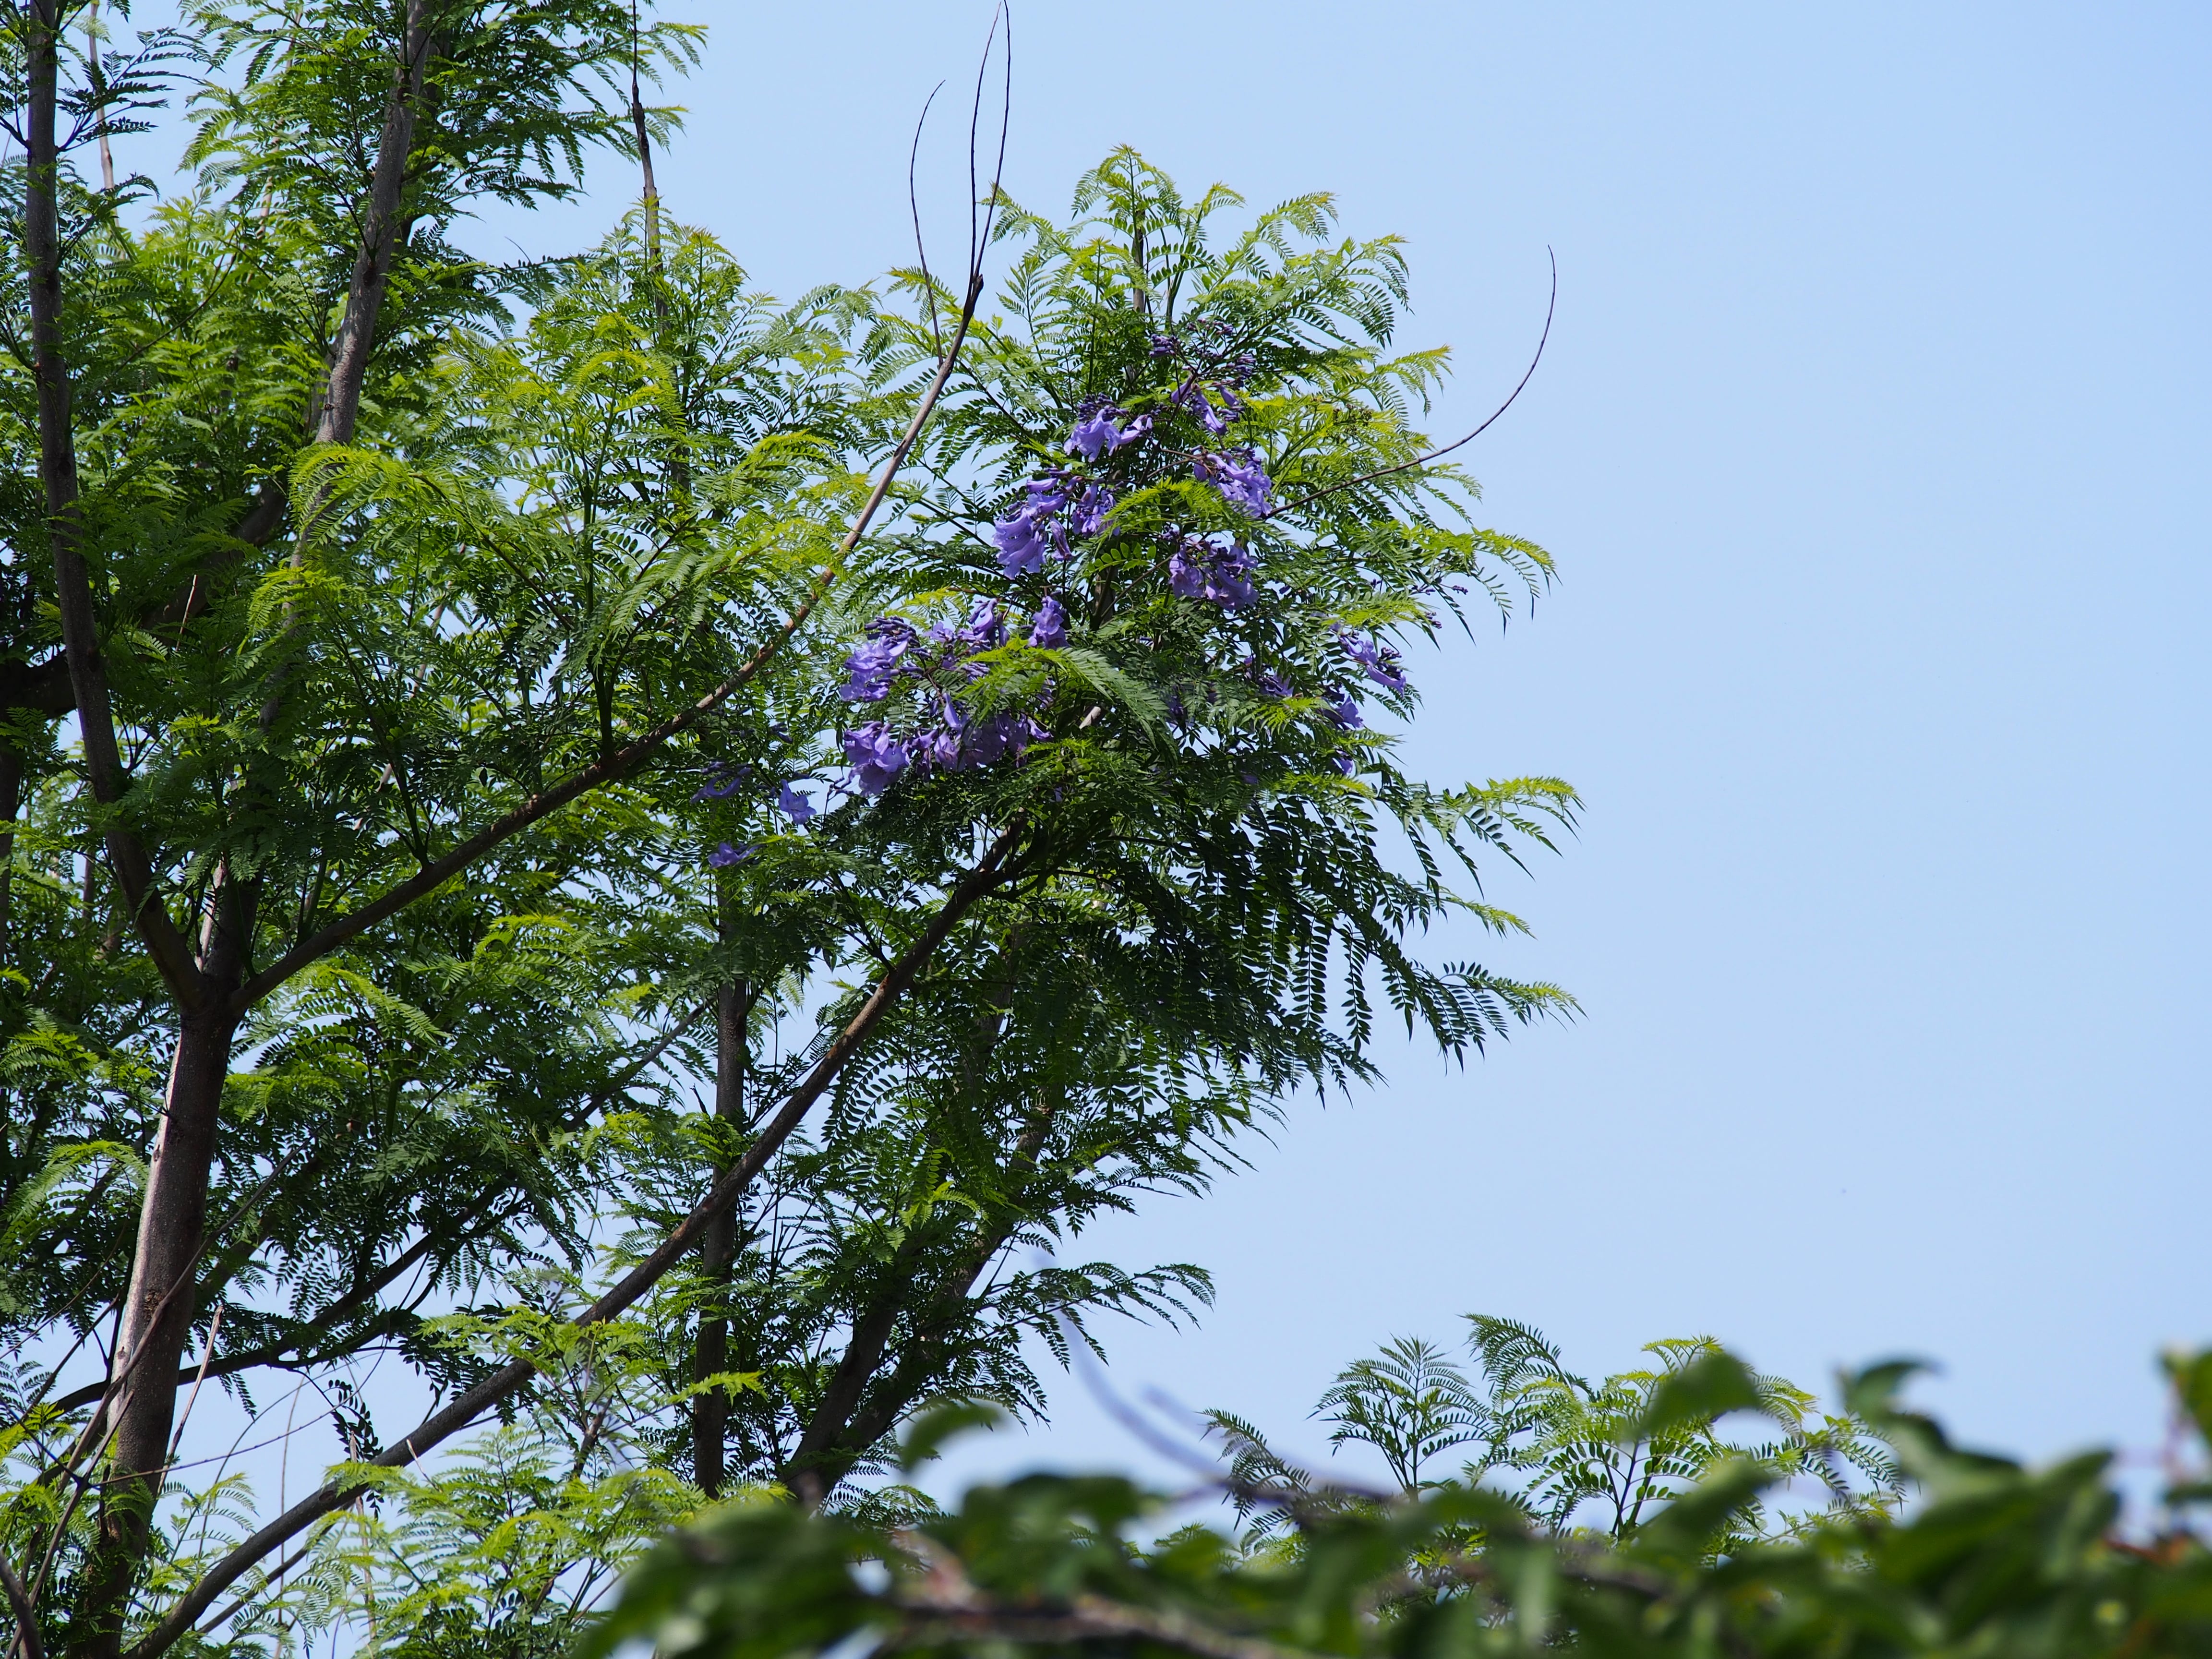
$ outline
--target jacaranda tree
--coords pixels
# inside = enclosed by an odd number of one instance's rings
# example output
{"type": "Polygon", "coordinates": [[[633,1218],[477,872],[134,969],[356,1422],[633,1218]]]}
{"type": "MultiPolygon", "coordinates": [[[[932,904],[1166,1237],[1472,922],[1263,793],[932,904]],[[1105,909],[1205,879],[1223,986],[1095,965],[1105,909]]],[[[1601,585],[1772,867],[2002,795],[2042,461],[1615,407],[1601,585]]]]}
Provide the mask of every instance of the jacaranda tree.
{"type": "Polygon", "coordinates": [[[1441,353],[1392,354],[1407,274],[1395,243],[1338,240],[1323,197],[1251,215],[1224,189],[1192,200],[1127,152],[1082,180],[1066,225],[990,195],[981,269],[773,301],[651,194],[597,249],[511,270],[469,258],[456,240],[471,201],[562,196],[596,148],[643,156],[667,129],[635,87],[692,54],[694,34],[588,0],[206,4],[136,56],[90,56],[88,11],[28,0],[9,21],[22,161],[10,175],[24,285],[0,380],[9,446],[3,927],[8,1499],[0,1540],[27,1622],[72,1653],[292,1645],[322,1630],[425,1652],[557,1647],[622,1562],[708,1497],[766,1489],[854,1516],[915,1513],[894,1468],[900,1425],[941,1397],[1041,1409],[1036,1356],[1095,1342],[1102,1314],[1179,1318],[1208,1294],[1203,1266],[1085,1261],[1085,1224],[1162,1188],[1202,1188],[1294,1094],[1369,1080],[1378,1014],[1459,1054],[1568,1001],[1553,988],[1418,956],[1413,937],[1455,916],[1504,935],[1519,922],[1474,896],[1478,863],[1545,845],[1577,803],[1552,779],[1436,788],[1398,768],[1394,735],[1419,709],[1402,649],[1548,579],[1540,549],[1478,527],[1472,488],[1419,430],[1441,353]],[[192,1433],[204,1388],[275,1433],[274,1401],[308,1389],[345,1455],[307,1497],[278,1510],[192,1433]],[[131,213],[132,185],[86,185],[77,161],[167,96],[196,122],[183,186],[131,213]],[[430,1410],[400,1424],[365,1367],[395,1355],[430,1410]]]}

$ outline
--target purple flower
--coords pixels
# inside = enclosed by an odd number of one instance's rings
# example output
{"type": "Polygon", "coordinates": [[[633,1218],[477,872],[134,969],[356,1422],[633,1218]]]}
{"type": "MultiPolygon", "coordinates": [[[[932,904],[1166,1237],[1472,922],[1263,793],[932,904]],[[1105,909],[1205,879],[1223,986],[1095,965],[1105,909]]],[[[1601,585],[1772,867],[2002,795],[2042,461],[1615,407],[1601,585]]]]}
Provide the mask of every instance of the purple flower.
{"type": "Polygon", "coordinates": [[[1364,723],[1362,711],[1358,702],[1348,694],[1328,707],[1331,719],[1340,730],[1348,731],[1361,729],[1364,723]]]}
{"type": "Polygon", "coordinates": [[[776,805],[796,824],[803,825],[815,815],[816,810],[806,794],[798,791],[788,781],[781,787],[776,805]]]}
{"type": "Polygon", "coordinates": [[[1204,567],[1193,560],[1185,548],[1179,548],[1170,557],[1169,568],[1169,585],[1171,591],[1176,597],[1195,599],[1204,596],[1206,575],[1204,567]]]}
{"type": "Polygon", "coordinates": [[[1343,775],[1349,777],[1353,775],[1357,769],[1356,757],[1349,753],[1340,753],[1334,757],[1334,764],[1343,775]]]}
{"type": "Polygon", "coordinates": [[[1206,457],[1200,461],[1199,477],[1214,484],[1224,501],[1255,518],[1265,517],[1271,507],[1272,483],[1255,456],[1246,451],[1241,459],[1230,455],[1206,457]],[[1206,463],[1212,462],[1210,478],[1206,463]]]}
{"type": "Polygon", "coordinates": [[[726,867],[745,861],[753,856],[757,849],[750,844],[739,848],[724,841],[708,854],[708,861],[710,866],[718,868],[726,867]]]}
{"type": "Polygon", "coordinates": [[[1409,684],[1402,671],[1400,655],[1395,648],[1379,641],[1361,636],[1339,627],[1336,631],[1338,642],[1346,653],[1361,665],[1368,678],[1392,690],[1405,691],[1409,684]]]}
{"type": "Polygon", "coordinates": [[[958,725],[927,728],[917,733],[915,746],[916,763],[951,770],[962,769],[963,765],[963,732],[958,725]]]}
{"type": "Polygon", "coordinates": [[[1276,670],[1267,669],[1261,672],[1257,678],[1257,686],[1263,695],[1279,700],[1287,698],[1292,695],[1293,688],[1288,680],[1276,670]]]}
{"type": "Polygon", "coordinates": [[[1094,483],[1087,487],[1075,508],[1073,528],[1079,536],[1096,535],[1103,527],[1106,518],[1115,504],[1115,496],[1102,486],[1094,483]]]}
{"type": "Polygon", "coordinates": [[[994,537],[998,550],[995,557],[1004,574],[1009,578],[1025,574],[1035,574],[1042,570],[1048,544],[1039,537],[1035,521],[1024,513],[994,523],[994,537]]]}
{"type": "Polygon", "coordinates": [[[1030,716],[1003,709],[969,727],[965,750],[972,764],[990,764],[1009,755],[1018,757],[1030,743],[1045,738],[1048,734],[1030,716]]]}
{"type": "Polygon", "coordinates": [[[883,721],[874,721],[844,733],[842,743],[847,759],[854,765],[856,783],[861,793],[871,797],[880,793],[909,765],[911,757],[904,742],[889,732],[883,721]]]}
{"type": "Polygon", "coordinates": [[[974,605],[966,624],[953,635],[953,639],[973,653],[995,649],[1005,642],[1007,632],[1004,619],[995,602],[988,599],[981,599],[974,605]]]}
{"type": "Polygon", "coordinates": [[[846,665],[849,678],[839,695],[848,702],[874,702],[887,696],[900,659],[908,649],[910,640],[887,634],[877,634],[849,654],[846,665]]]}
{"type": "Polygon", "coordinates": [[[750,764],[737,764],[714,761],[708,765],[708,781],[692,796],[695,801],[724,799],[735,793],[749,781],[754,770],[750,764]]]}
{"type": "Polygon", "coordinates": [[[1056,648],[1065,644],[1066,639],[1065,611],[1058,599],[1048,595],[1042,602],[1036,614],[1027,643],[1036,648],[1056,648]]]}
{"type": "Polygon", "coordinates": [[[1069,453],[1079,454],[1087,461],[1095,461],[1103,454],[1118,447],[1123,434],[1113,418],[1121,412],[1109,404],[1101,407],[1077,424],[1071,434],[1066,447],[1069,453]]]}
{"type": "Polygon", "coordinates": [[[1180,598],[1202,598],[1228,609],[1250,603],[1257,595],[1249,578],[1252,561],[1249,551],[1240,544],[1224,549],[1196,538],[1187,538],[1169,560],[1170,590],[1180,598]]]}
{"type": "Polygon", "coordinates": [[[1195,378],[1188,380],[1173,394],[1172,401],[1200,421],[1209,432],[1218,435],[1226,431],[1230,418],[1216,409],[1205,394],[1206,390],[1195,378]]]}
{"type": "Polygon", "coordinates": [[[975,764],[988,764],[997,760],[1005,753],[1012,734],[1012,717],[1007,711],[1000,711],[973,725],[967,732],[967,751],[975,764]]]}
{"type": "Polygon", "coordinates": [[[1063,468],[1053,467],[1042,477],[1029,480],[1024,486],[1029,498],[1020,510],[1036,521],[1056,513],[1066,507],[1073,491],[1073,476],[1063,468]]]}
{"type": "Polygon", "coordinates": [[[1228,549],[1214,550],[1212,567],[1204,597],[1226,608],[1251,603],[1257,596],[1254,586],[1248,578],[1251,565],[1250,553],[1238,544],[1228,549]]]}

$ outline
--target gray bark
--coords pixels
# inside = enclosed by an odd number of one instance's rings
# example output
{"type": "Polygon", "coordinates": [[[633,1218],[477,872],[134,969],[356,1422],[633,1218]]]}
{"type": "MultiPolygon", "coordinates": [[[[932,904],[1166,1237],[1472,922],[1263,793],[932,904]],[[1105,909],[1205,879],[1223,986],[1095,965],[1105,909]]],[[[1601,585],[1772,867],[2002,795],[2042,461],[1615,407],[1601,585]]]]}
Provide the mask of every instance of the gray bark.
{"type": "MultiPolygon", "coordinates": [[[[713,1302],[701,1312],[695,1355],[695,1381],[702,1381],[728,1370],[728,1318],[720,1299],[726,1291],[737,1249],[737,1209],[733,1203],[720,1210],[708,1224],[701,1243],[702,1273],[713,1302]]],[[[752,999],[748,988],[741,982],[720,988],[716,996],[717,1058],[715,1115],[725,1123],[744,1122],[747,1027],[752,999]]],[[[710,1498],[719,1498],[726,1476],[725,1460],[729,1401],[726,1390],[719,1387],[696,1396],[693,1404],[692,1438],[695,1481],[710,1498]]]]}

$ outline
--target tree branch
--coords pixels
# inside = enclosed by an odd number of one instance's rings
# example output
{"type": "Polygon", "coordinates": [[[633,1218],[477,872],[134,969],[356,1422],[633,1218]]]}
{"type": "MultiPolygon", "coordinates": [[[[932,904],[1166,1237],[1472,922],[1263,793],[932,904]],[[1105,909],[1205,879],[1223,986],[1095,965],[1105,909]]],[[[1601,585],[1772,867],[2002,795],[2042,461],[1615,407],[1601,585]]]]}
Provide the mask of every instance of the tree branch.
{"type": "MultiPolygon", "coordinates": [[[[740,1158],[711,1188],[689,1215],[650,1254],[573,1322],[580,1328],[609,1322],[636,1302],[695,1246],[715,1216],[743,1194],[890,1009],[905,994],[933,954],[970,908],[1005,880],[1008,861],[1026,826],[1019,817],[997,837],[973,870],[956,887],[918,939],[883,977],[843,1030],[830,1043],[806,1078],[740,1158]]],[[[206,1573],[129,1652],[129,1659],[154,1659],[191,1630],[200,1614],[258,1560],[349,1501],[360,1486],[340,1479],[328,1482],[244,1541],[206,1573]]],[[[538,1371],[531,1361],[518,1359],[466,1391],[369,1463],[383,1468],[404,1468],[473,1422],[482,1413],[527,1383],[538,1371]]]]}
{"type": "Polygon", "coordinates": [[[42,1659],[42,1645],[36,1620],[35,1608],[18,1575],[3,1557],[0,1557],[0,1587],[3,1587],[18,1628],[17,1642],[27,1659],[42,1659]]]}
{"type": "Polygon", "coordinates": [[[1318,489],[1270,509],[1265,516],[1272,518],[1308,505],[1316,501],[1369,482],[1424,466],[1466,446],[1484,432],[1510,409],[1532,378],[1543,354],[1555,313],[1558,285],[1556,255],[1547,247],[1551,260],[1551,289],[1546,319],[1536,350],[1526,372],[1504,402],[1473,431],[1456,441],[1406,462],[1382,469],[1318,489]]]}
{"type": "MultiPolygon", "coordinates": [[[[467,1242],[467,1227],[482,1218],[495,1200],[514,1189],[503,1185],[482,1192],[475,1201],[453,1216],[446,1235],[426,1235],[391,1261],[385,1267],[310,1317],[298,1322],[292,1335],[216,1359],[205,1367],[205,1375],[219,1378],[271,1364],[293,1370],[340,1358],[357,1344],[318,1354],[304,1353],[288,1362],[283,1356],[306,1347],[306,1335],[347,1316],[376,1297],[442,1244],[458,1248],[467,1242]]],[[[568,1119],[564,1127],[573,1132],[663,1056],[706,1009],[703,1004],[680,1020],[620,1073],[610,1085],[595,1092],[568,1119]]],[[[89,1383],[53,1401],[53,1410],[64,1413],[99,1401],[107,1389],[105,1382],[89,1383]]],[[[362,1340],[391,1333],[389,1322],[371,1324],[362,1334],[362,1340]]],[[[191,1384],[199,1372],[186,1368],[177,1372],[175,1388],[191,1384]]],[[[325,1160],[317,1157],[301,1174],[313,1178],[325,1160]]],[[[265,1231],[254,1240],[252,1249],[266,1242],[265,1231]]]]}
{"type": "Polygon", "coordinates": [[[968,295],[948,351],[853,526],[799,606],[764,645],[714,690],[638,738],[497,819],[381,896],[320,930],[240,987],[232,1002],[240,1014],[309,964],[435,890],[504,842],[591,791],[625,778],[673,738],[713,712],[757,676],[797,633],[831,586],[884,499],[954,370],[983,289],[981,274],[971,270],[968,295]]]}
{"type": "Polygon", "coordinates": [[[150,860],[137,838],[112,817],[126,787],[100,641],[90,574],[84,557],[77,462],[71,416],[72,389],[63,344],[58,193],[60,159],[56,131],[61,0],[32,0],[25,32],[28,73],[24,240],[27,263],[39,437],[39,473],[44,495],[65,657],[93,798],[111,814],[104,832],[109,859],[137,927],[163,978],[182,1006],[197,1008],[207,994],[191,950],[155,892],[150,860]]]}

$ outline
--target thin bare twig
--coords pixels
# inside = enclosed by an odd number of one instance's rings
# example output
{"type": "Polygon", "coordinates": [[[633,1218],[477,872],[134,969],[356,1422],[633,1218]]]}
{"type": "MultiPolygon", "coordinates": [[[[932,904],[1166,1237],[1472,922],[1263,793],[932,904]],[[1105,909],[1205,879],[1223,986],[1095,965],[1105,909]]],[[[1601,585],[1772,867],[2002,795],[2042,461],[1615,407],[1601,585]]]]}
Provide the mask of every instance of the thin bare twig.
{"type": "Polygon", "coordinates": [[[165,1462],[173,1467],[188,1423],[213,1357],[225,1304],[220,1299],[214,1309],[202,1358],[184,1410],[179,1418],[165,1462]]]}
{"type": "Polygon", "coordinates": [[[945,85],[941,80],[928,95],[917,122],[909,155],[908,185],[909,204],[924,294],[932,330],[933,348],[940,362],[944,356],[943,343],[938,319],[934,285],[929,270],[919,213],[916,174],[919,145],[930,109],[938,93],[945,85]]]}
{"type": "MultiPolygon", "coordinates": [[[[1097,1358],[1064,1310],[1057,1314],[1063,1342],[1070,1352],[1071,1365],[1097,1402],[1132,1436],[1157,1454],[1201,1476],[1205,1488],[1260,1507],[1279,1509],[1297,1520],[1329,1499],[1385,1504],[1393,1501],[1395,1495],[1375,1489],[1323,1480],[1310,1469],[1295,1472],[1309,1484],[1304,1489],[1244,1481],[1207,1453],[1168,1435],[1115,1389],[1097,1358]]],[[[1278,1457],[1285,1468],[1295,1468],[1278,1457]]]]}
{"type": "Polygon", "coordinates": [[[1480,435],[1508,410],[1531,380],[1543,354],[1555,313],[1558,285],[1557,254],[1547,246],[1547,254],[1551,262],[1551,285],[1546,319],[1536,350],[1521,380],[1503,404],[1474,430],[1458,441],[1404,463],[1387,467],[1318,489],[1270,509],[1265,516],[1271,518],[1300,508],[1324,497],[1386,477],[1424,466],[1464,447],[1480,435]]]}

